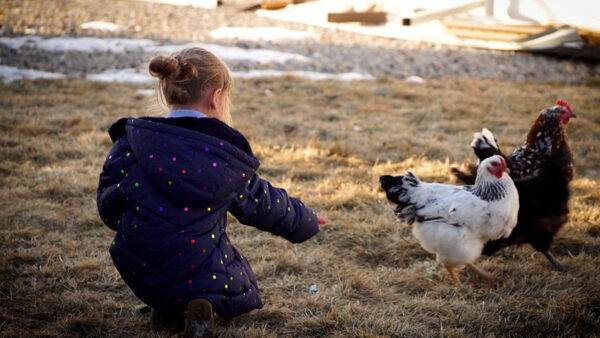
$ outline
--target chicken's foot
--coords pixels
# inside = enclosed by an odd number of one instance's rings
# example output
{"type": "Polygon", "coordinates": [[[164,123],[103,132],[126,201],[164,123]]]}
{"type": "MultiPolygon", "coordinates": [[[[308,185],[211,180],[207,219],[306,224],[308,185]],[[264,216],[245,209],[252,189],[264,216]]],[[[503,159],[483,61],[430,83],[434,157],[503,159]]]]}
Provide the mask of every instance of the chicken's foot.
{"type": "Polygon", "coordinates": [[[453,269],[447,266],[446,267],[446,268],[449,274],[451,279],[456,283],[459,285],[463,285],[462,284],[460,280],[456,275],[453,269]]]}
{"type": "Polygon", "coordinates": [[[488,281],[489,283],[495,282],[498,280],[497,277],[496,277],[489,273],[479,268],[472,264],[467,264],[465,265],[477,274],[488,281]]]}
{"type": "Polygon", "coordinates": [[[557,260],[552,254],[549,250],[545,250],[547,251],[542,252],[551,263],[556,269],[562,272],[564,272],[567,270],[567,266],[560,263],[557,260]]]}

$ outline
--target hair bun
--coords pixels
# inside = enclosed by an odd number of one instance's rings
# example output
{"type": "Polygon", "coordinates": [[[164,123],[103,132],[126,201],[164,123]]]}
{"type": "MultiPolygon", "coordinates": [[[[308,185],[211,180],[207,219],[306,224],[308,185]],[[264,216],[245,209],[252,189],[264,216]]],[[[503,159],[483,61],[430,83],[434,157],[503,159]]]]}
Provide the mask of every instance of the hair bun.
{"type": "Polygon", "coordinates": [[[168,79],[183,80],[188,79],[191,77],[196,76],[197,72],[195,67],[191,64],[186,62],[178,55],[174,56],[157,56],[152,58],[149,64],[149,70],[151,75],[162,80],[170,80],[168,79]]]}
{"type": "Polygon", "coordinates": [[[179,61],[175,58],[171,57],[160,56],[156,56],[151,59],[149,66],[149,70],[151,75],[158,78],[162,80],[173,78],[175,78],[180,69],[179,65],[179,61]]]}

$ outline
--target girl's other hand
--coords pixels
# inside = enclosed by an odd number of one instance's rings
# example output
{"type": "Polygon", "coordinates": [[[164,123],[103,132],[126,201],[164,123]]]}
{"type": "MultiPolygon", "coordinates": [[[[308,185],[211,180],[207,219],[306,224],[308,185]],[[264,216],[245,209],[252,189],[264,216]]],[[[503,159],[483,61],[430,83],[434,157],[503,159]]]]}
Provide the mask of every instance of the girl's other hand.
{"type": "Polygon", "coordinates": [[[320,227],[325,224],[327,223],[327,219],[319,215],[317,215],[318,221],[318,223],[319,227],[320,227]]]}

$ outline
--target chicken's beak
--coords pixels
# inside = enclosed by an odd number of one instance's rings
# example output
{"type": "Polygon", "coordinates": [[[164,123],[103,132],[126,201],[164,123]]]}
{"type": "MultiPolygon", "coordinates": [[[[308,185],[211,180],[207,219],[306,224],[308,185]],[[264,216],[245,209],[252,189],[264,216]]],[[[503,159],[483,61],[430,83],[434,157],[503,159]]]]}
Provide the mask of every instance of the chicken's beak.
{"type": "Polygon", "coordinates": [[[510,170],[508,167],[504,169],[504,172],[508,174],[510,174],[510,170]]]}
{"type": "Polygon", "coordinates": [[[571,113],[571,116],[569,117],[576,118],[577,117],[575,113],[571,113]]]}

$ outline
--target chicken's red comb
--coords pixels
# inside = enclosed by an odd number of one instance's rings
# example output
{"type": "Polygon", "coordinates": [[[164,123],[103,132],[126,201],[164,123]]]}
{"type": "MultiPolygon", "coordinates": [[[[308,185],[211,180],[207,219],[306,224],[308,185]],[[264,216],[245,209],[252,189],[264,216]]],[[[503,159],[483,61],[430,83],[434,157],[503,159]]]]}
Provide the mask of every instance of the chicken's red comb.
{"type": "Polygon", "coordinates": [[[566,101],[565,101],[561,99],[558,99],[556,103],[557,105],[565,107],[570,113],[572,113],[572,109],[571,108],[566,101]]]}

